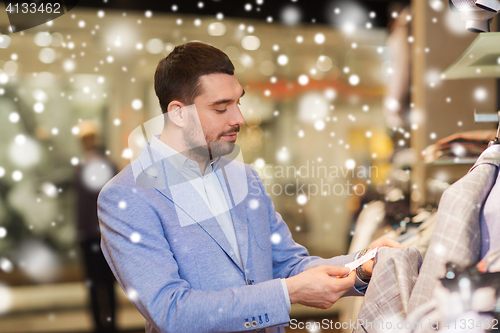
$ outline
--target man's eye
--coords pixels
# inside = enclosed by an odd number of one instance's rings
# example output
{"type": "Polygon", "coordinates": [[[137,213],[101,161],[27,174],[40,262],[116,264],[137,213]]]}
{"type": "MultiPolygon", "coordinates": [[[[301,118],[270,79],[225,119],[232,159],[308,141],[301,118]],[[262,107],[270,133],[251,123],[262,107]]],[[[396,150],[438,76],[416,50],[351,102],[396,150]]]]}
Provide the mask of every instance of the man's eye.
{"type": "Polygon", "coordinates": [[[221,113],[226,111],[228,109],[218,110],[216,109],[217,112],[221,112],[221,113]]]}

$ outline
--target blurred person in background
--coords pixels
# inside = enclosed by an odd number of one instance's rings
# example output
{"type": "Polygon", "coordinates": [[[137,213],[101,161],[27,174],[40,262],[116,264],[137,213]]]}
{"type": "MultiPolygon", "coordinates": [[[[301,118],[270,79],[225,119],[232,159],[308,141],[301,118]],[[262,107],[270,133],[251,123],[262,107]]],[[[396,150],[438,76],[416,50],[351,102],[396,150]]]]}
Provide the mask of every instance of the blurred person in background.
{"type": "Polygon", "coordinates": [[[116,169],[113,164],[109,162],[99,144],[97,123],[86,119],[78,124],[79,136],[83,150],[83,155],[80,161],[76,176],[77,194],[77,205],[78,237],[80,244],[87,277],[87,285],[89,289],[90,303],[94,324],[94,333],[115,333],[115,298],[114,285],[115,279],[100,249],[100,241],[101,237],[97,214],[97,200],[99,192],[104,184],[116,174],[116,169]]]}

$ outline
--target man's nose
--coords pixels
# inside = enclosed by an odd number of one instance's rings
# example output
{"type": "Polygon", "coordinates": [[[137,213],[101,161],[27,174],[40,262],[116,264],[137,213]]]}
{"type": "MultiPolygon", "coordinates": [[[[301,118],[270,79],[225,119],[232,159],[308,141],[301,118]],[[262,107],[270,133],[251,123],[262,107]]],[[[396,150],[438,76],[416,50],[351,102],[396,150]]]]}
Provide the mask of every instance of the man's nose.
{"type": "Polygon", "coordinates": [[[231,121],[231,126],[242,126],[245,122],[244,118],[239,107],[237,105],[236,108],[234,110],[231,121]]]}

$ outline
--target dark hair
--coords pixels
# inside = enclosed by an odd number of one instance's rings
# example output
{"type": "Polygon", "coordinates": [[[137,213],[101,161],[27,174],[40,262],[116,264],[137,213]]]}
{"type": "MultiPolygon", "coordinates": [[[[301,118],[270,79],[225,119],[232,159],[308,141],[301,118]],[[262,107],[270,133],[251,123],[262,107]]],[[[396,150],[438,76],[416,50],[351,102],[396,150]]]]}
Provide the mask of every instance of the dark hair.
{"type": "Polygon", "coordinates": [[[210,45],[199,42],[190,42],[188,43],[176,46],[168,56],[160,61],[156,69],[154,80],[154,88],[159,100],[162,112],[166,114],[169,103],[174,100],[178,100],[187,105],[194,103],[194,99],[203,93],[199,78],[203,75],[212,74],[216,73],[234,75],[234,67],[228,56],[220,50],[210,45]]]}

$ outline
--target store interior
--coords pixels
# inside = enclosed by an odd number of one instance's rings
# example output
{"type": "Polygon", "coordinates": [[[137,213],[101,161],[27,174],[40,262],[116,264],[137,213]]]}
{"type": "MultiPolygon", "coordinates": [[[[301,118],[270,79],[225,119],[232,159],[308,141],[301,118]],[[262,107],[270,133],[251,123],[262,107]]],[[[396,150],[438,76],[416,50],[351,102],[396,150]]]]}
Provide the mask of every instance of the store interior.
{"type": "MultiPolygon", "coordinates": [[[[274,16],[258,18],[257,12],[266,11],[266,1],[249,2],[249,18],[243,10],[234,15],[191,10],[183,13],[173,2],[158,10],[93,5],[79,6],[52,21],[15,33],[9,31],[9,19],[5,11],[0,11],[0,201],[0,332],[92,332],[93,327],[77,226],[75,174],[83,152],[79,139],[80,123],[90,120],[97,124],[100,145],[118,172],[134,159],[143,139],[132,136],[143,126],[161,130],[163,118],[152,84],[156,64],[178,45],[192,40],[206,42],[226,52],[235,66],[235,74],[246,92],[240,107],[246,122],[236,140],[245,162],[253,166],[264,181],[266,189],[297,242],[305,246],[312,255],[330,257],[360,250],[373,238],[388,234],[396,238],[418,228],[436,212],[442,192],[469,171],[490,140],[495,138],[498,125],[498,62],[465,64],[473,42],[487,54],[500,54],[496,18],[491,22],[491,34],[468,32],[460,13],[451,12],[447,1],[324,1],[325,19],[304,18],[300,1],[284,1],[274,16]],[[475,122],[475,113],[493,115],[492,122],[475,122]],[[470,148],[461,134],[471,131],[475,146],[470,148]],[[363,231],[359,227],[366,218],[377,221],[363,231]],[[464,66],[476,66],[465,74],[464,66]],[[483,43],[475,38],[492,38],[483,43]]],[[[117,325],[120,331],[144,332],[144,319],[117,284],[117,325]]],[[[359,300],[342,299],[326,312],[294,305],[290,316],[305,321],[318,317],[351,318],[359,300]]]]}

